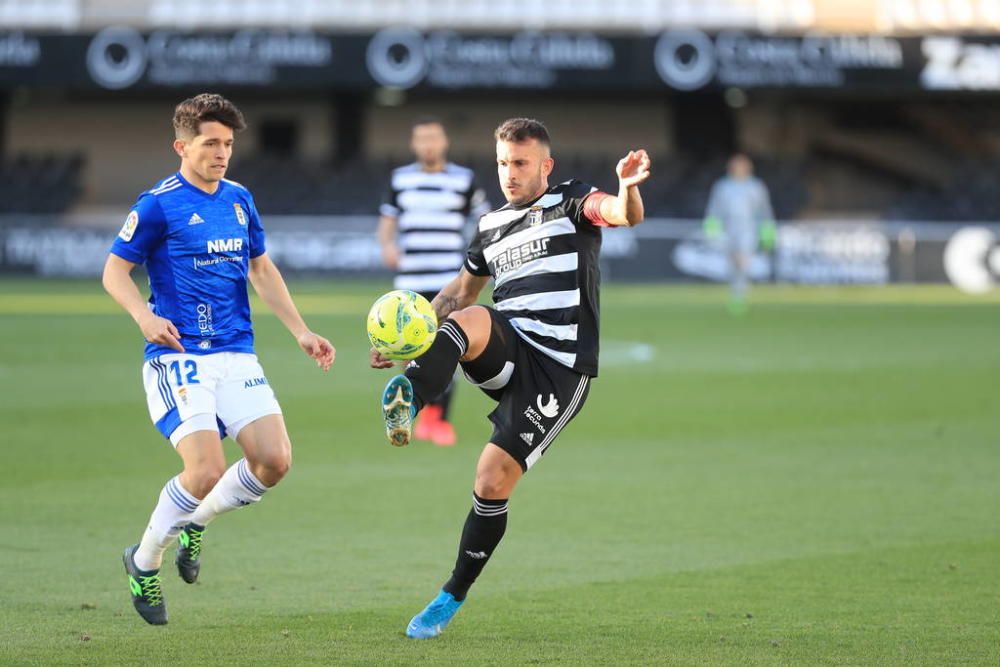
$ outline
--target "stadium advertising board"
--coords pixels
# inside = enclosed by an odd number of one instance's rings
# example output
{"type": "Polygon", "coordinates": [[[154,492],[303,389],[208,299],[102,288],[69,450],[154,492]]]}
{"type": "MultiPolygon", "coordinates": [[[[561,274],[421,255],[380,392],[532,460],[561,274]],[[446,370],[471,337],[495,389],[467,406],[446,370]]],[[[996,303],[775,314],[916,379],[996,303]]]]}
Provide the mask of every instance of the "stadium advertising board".
{"type": "Polygon", "coordinates": [[[438,31],[424,34],[412,29],[386,29],[376,34],[366,46],[366,66],[373,79],[383,86],[407,88],[423,85],[438,88],[548,88],[586,84],[596,75],[605,86],[632,82],[632,75],[624,61],[620,42],[592,33],[546,33],[527,31],[509,35],[466,35],[451,31],[438,31]]]}
{"type": "MultiPolygon", "coordinates": [[[[802,284],[881,284],[893,282],[950,282],[967,291],[990,290],[1000,278],[1000,234],[997,229],[925,223],[838,223],[788,223],[780,226],[774,253],[756,253],[750,271],[754,280],[802,284]]],[[[605,275],[618,281],[724,281],[728,272],[724,244],[704,239],[698,221],[652,219],[635,229],[607,230],[600,257],[605,275]]],[[[288,273],[378,275],[385,272],[374,232],[376,221],[371,216],[316,217],[269,216],[268,253],[288,273]]],[[[60,277],[98,277],[115,231],[82,224],[60,225],[57,218],[35,218],[19,221],[13,216],[0,226],[0,272],[60,277]]]]}
{"type": "Polygon", "coordinates": [[[926,60],[926,65],[921,69],[920,80],[921,86],[930,90],[1000,90],[1000,42],[994,39],[950,37],[928,37],[921,41],[922,53],[926,60]]]}
{"type": "MultiPolygon", "coordinates": [[[[750,274],[754,280],[763,281],[773,280],[799,284],[883,284],[890,281],[890,242],[888,236],[875,225],[855,225],[789,224],[780,227],[774,254],[758,252],[751,259],[750,274]]],[[[671,258],[675,267],[683,274],[721,282],[728,280],[729,266],[726,244],[709,242],[696,233],[679,240],[671,249],[671,258]]]]}
{"type": "Polygon", "coordinates": [[[764,88],[910,90],[1000,90],[1000,38],[963,36],[905,37],[846,35],[774,36],[730,30],[712,34],[692,29],[670,30],[652,37],[608,36],[593,32],[521,32],[505,34],[478,34],[391,28],[367,35],[294,30],[249,29],[225,32],[191,32],[167,29],[143,33],[129,27],[111,26],[91,35],[0,32],[0,85],[113,90],[183,87],[197,85],[307,90],[324,88],[369,89],[378,86],[445,90],[476,89],[671,90],[684,91],[727,87],[764,88]]]}
{"type": "Polygon", "coordinates": [[[916,63],[911,57],[909,65],[904,57],[905,40],[880,36],[812,36],[794,37],[754,35],[741,32],[725,32],[712,36],[697,30],[671,30],[660,36],[655,43],[654,60],[657,72],[667,86],[680,90],[693,90],[714,86],[751,88],[768,87],[814,88],[880,86],[898,86],[911,84],[916,63]]]}

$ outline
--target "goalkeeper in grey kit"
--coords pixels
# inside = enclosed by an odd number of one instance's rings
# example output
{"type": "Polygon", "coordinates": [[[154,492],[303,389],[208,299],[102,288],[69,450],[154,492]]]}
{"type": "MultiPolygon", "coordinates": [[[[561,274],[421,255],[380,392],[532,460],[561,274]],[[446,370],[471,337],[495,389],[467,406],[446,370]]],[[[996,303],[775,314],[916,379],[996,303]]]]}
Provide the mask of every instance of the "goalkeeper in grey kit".
{"type": "Polygon", "coordinates": [[[717,181],[712,187],[704,222],[705,235],[711,239],[723,239],[726,247],[729,270],[730,294],[730,311],[737,315],[746,312],[750,278],[750,264],[758,244],[767,251],[774,247],[776,235],[774,217],[766,184],[753,175],[753,164],[745,154],[736,154],[730,158],[727,168],[727,175],[717,181]]]}

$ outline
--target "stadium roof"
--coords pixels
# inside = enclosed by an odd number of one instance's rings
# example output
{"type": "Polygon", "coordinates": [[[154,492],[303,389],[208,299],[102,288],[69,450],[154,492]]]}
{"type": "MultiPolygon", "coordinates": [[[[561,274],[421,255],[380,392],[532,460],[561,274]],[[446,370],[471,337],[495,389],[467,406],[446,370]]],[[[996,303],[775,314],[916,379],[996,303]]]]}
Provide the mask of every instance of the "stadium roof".
{"type": "Polygon", "coordinates": [[[115,23],[141,28],[229,29],[247,26],[365,31],[388,26],[405,25],[420,28],[492,31],[534,29],[648,33],[676,27],[696,27],[703,30],[741,29],[765,32],[797,33],[814,31],[905,34],[939,32],[1000,32],[1000,0],[549,0],[543,4],[533,0],[275,0],[33,0],[0,0],[0,29],[54,30],[90,32],[115,23]]]}

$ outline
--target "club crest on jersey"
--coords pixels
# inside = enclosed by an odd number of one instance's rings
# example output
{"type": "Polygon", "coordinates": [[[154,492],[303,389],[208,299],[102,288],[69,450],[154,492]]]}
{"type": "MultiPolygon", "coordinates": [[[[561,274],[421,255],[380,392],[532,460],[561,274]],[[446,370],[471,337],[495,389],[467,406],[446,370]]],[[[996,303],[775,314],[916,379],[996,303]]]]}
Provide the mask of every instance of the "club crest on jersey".
{"type": "Polygon", "coordinates": [[[542,223],[543,219],[543,207],[538,205],[530,207],[527,217],[529,226],[536,226],[542,223]]]}
{"type": "Polygon", "coordinates": [[[130,242],[133,237],[137,227],[139,219],[137,211],[132,210],[128,215],[118,235],[124,242],[130,242]]]}
{"type": "Polygon", "coordinates": [[[247,226],[247,221],[246,214],[239,203],[234,203],[233,205],[238,223],[242,226],[247,226]]]}

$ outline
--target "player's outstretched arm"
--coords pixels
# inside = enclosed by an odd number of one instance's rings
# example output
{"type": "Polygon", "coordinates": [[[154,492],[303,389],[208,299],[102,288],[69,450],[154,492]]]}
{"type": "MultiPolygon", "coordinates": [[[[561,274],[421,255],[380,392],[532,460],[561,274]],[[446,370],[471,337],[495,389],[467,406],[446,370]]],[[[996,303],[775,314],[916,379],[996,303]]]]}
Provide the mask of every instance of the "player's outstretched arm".
{"type": "Polygon", "coordinates": [[[109,254],[103,273],[102,282],[105,289],[114,300],[126,310],[139,327],[145,339],[152,343],[168,346],[182,353],[185,351],[180,341],[181,336],[172,322],[153,313],[139,291],[130,274],[136,265],[114,254],[109,254]]]}
{"type": "Polygon", "coordinates": [[[317,365],[325,371],[329,370],[335,360],[335,349],[328,340],[309,330],[296,307],[280,272],[268,255],[265,253],[250,260],[249,279],[256,292],[278,317],[294,337],[302,350],[316,361],[317,365]]]}
{"type": "Polygon", "coordinates": [[[381,248],[383,261],[386,267],[391,270],[397,270],[399,266],[400,253],[397,244],[397,218],[386,215],[381,215],[379,219],[377,230],[377,238],[381,248]]]}
{"type": "Polygon", "coordinates": [[[616,167],[616,171],[619,181],[619,191],[616,197],[605,197],[600,203],[600,209],[601,217],[609,224],[616,226],[634,226],[640,224],[644,218],[644,208],[638,186],[649,178],[651,163],[649,156],[644,149],[631,151],[619,161],[616,167]]]}
{"type": "Polygon", "coordinates": [[[465,308],[475,303],[483,289],[489,281],[490,276],[475,276],[463,267],[455,278],[443,288],[433,300],[432,304],[439,322],[443,321],[451,312],[465,308]]]}

